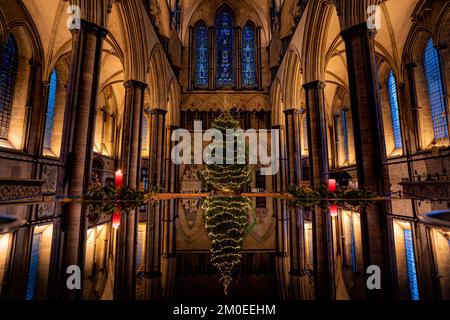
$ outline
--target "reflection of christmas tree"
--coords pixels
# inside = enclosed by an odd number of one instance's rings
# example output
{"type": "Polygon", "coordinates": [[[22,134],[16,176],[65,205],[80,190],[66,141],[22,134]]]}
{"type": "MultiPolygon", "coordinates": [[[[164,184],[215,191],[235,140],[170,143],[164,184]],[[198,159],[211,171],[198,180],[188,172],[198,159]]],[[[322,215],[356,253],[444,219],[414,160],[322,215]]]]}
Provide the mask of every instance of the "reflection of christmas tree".
{"type": "MultiPolygon", "coordinates": [[[[237,164],[237,158],[239,150],[236,136],[232,139],[226,139],[226,144],[233,147],[234,153],[234,164],[212,164],[206,165],[203,174],[206,182],[213,187],[215,194],[207,198],[204,202],[206,228],[211,242],[212,262],[216,268],[220,271],[221,276],[220,281],[223,282],[225,294],[228,294],[228,289],[232,281],[232,274],[234,267],[240,263],[241,259],[241,251],[244,238],[244,234],[248,223],[248,214],[252,207],[252,201],[246,197],[232,195],[232,193],[238,193],[244,185],[250,182],[251,172],[247,164],[237,164]]],[[[239,125],[237,121],[233,119],[229,112],[225,112],[213,122],[213,128],[221,131],[225,137],[226,129],[238,129],[239,125]]]]}

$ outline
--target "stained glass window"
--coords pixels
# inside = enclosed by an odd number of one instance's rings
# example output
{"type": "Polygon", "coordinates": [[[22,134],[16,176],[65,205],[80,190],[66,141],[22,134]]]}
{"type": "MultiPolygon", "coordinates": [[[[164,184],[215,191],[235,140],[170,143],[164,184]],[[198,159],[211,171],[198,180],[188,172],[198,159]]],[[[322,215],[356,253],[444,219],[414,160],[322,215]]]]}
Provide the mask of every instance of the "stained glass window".
{"type": "Polygon", "coordinates": [[[13,37],[10,35],[3,50],[2,61],[0,65],[0,139],[7,139],[11,117],[13,102],[14,90],[18,65],[18,51],[16,43],[13,37]]]}
{"type": "Polygon", "coordinates": [[[411,300],[419,300],[419,293],[417,277],[415,260],[413,243],[412,236],[412,230],[404,230],[404,236],[406,255],[406,262],[408,278],[409,285],[410,291],[410,296],[411,300]]]}
{"type": "Polygon", "coordinates": [[[277,10],[276,1],[274,0],[272,0],[272,5],[271,9],[272,17],[276,17],[277,15],[277,10]]]}
{"type": "Polygon", "coordinates": [[[349,153],[348,136],[348,131],[347,116],[347,112],[348,111],[344,110],[342,112],[342,116],[343,134],[344,152],[345,156],[345,160],[348,161],[349,157],[349,153]]]}
{"type": "Polygon", "coordinates": [[[53,69],[50,79],[49,87],[49,91],[47,107],[46,122],[45,127],[44,148],[51,149],[51,145],[52,131],[54,124],[54,119],[56,102],[57,88],[57,80],[58,82],[57,74],[55,69],[53,69]]]}
{"type": "Polygon", "coordinates": [[[234,43],[234,22],[232,14],[229,10],[222,10],[217,18],[216,25],[217,32],[216,36],[217,44],[217,87],[230,87],[234,86],[234,70],[233,65],[234,43]]]}
{"type": "Polygon", "coordinates": [[[36,287],[38,272],[39,262],[40,250],[41,240],[42,234],[41,233],[33,235],[31,252],[30,257],[27,286],[25,298],[27,300],[33,300],[35,297],[36,287]]]}
{"type": "Polygon", "coordinates": [[[400,121],[398,99],[396,80],[392,69],[389,74],[388,83],[389,94],[390,100],[391,114],[393,129],[393,133],[395,145],[396,148],[402,148],[402,139],[400,121]]]}
{"type": "Polygon", "coordinates": [[[425,51],[425,73],[428,92],[430,103],[431,113],[435,139],[448,138],[448,123],[447,123],[442,82],[442,77],[437,49],[434,47],[432,39],[430,39],[425,51]]]}
{"type": "Polygon", "coordinates": [[[351,246],[351,254],[352,268],[352,272],[356,273],[358,271],[357,268],[356,246],[356,241],[354,225],[354,220],[353,213],[350,218],[350,226],[351,246]]]}
{"type": "Polygon", "coordinates": [[[208,87],[208,73],[209,69],[208,52],[208,30],[206,26],[202,23],[197,26],[196,31],[196,47],[195,70],[195,86],[200,87],[208,87]]]}
{"type": "Polygon", "coordinates": [[[177,31],[179,30],[181,17],[179,10],[179,1],[177,0],[175,0],[173,10],[173,18],[174,26],[177,31]]]}
{"type": "Polygon", "coordinates": [[[243,87],[253,88],[256,84],[255,61],[255,33],[254,29],[251,25],[247,24],[244,28],[242,34],[242,79],[243,87]]]}

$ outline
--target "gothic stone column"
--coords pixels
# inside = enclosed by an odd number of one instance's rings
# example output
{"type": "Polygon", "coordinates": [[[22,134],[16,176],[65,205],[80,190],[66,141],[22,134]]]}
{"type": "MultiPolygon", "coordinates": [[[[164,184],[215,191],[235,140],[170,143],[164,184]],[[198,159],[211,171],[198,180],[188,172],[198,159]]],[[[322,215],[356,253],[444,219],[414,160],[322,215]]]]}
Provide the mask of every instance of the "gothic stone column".
{"type": "MultiPolygon", "coordinates": [[[[72,53],[70,82],[67,95],[68,108],[70,112],[70,118],[66,148],[64,156],[66,161],[67,195],[71,196],[80,197],[85,194],[89,186],[93,151],[93,141],[95,129],[95,116],[101,60],[101,53],[103,40],[107,34],[106,30],[92,23],[82,20],[80,30],[73,31],[72,53]]],[[[64,205],[63,222],[64,237],[62,263],[62,297],[66,299],[81,298],[81,290],[67,290],[66,281],[68,276],[65,272],[69,266],[76,265],[80,267],[83,273],[86,235],[85,207],[80,202],[72,202],[64,205]]]]}
{"type": "MultiPolygon", "coordinates": [[[[367,27],[367,23],[362,23],[342,32],[342,36],[345,42],[348,68],[349,84],[354,133],[359,186],[380,195],[384,195],[389,189],[389,177],[384,163],[386,156],[383,132],[383,125],[381,111],[373,34],[367,27]]],[[[386,212],[387,204],[379,203],[361,211],[361,223],[363,250],[363,257],[365,269],[372,264],[381,267],[382,277],[381,290],[366,290],[367,298],[380,299],[390,298],[390,272],[387,225],[386,212]]]]}
{"type": "Polygon", "coordinates": [[[194,43],[194,29],[191,25],[189,28],[189,34],[188,55],[188,91],[190,91],[193,89],[194,69],[195,71],[193,59],[194,61],[194,51],[195,49],[193,45],[194,43]]]}
{"type": "MultiPolygon", "coordinates": [[[[329,166],[328,161],[327,132],[324,91],[325,83],[321,81],[314,81],[304,85],[306,96],[306,101],[310,165],[310,181],[312,187],[316,187],[328,184],[328,178],[329,166]]],[[[330,300],[335,298],[335,292],[333,264],[333,252],[331,220],[327,210],[316,206],[313,212],[313,244],[314,266],[314,277],[315,295],[316,299],[323,299],[330,300]]]]}
{"type": "MultiPolygon", "coordinates": [[[[178,210],[178,205],[179,201],[176,199],[165,201],[164,220],[164,233],[163,237],[164,241],[163,250],[163,286],[164,288],[163,297],[166,301],[172,298],[176,271],[176,248],[175,221],[178,210]]],[[[171,141],[172,132],[179,128],[176,126],[168,126],[166,130],[167,133],[166,142],[167,147],[165,153],[165,186],[168,192],[175,193],[179,192],[179,183],[178,181],[179,169],[178,165],[173,164],[171,157],[171,153],[176,144],[177,143],[171,141]]]]}
{"type": "MultiPolygon", "coordinates": [[[[123,123],[123,130],[121,148],[121,156],[119,168],[124,172],[124,184],[139,190],[140,176],[141,148],[144,95],[147,84],[133,80],[129,80],[124,83],[125,89],[125,103],[123,123]]],[[[131,300],[135,298],[136,284],[135,278],[136,274],[135,270],[136,244],[138,212],[133,210],[128,214],[122,216],[122,221],[121,226],[118,232],[115,269],[114,298],[131,300]]]]}
{"type": "MultiPolygon", "coordinates": [[[[276,218],[276,271],[280,298],[284,300],[289,298],[288,286],[289,288],[288,279],[289,270],[288,237],[288,210],[286,201],[281,199],[274,199],[273,204],[274,210],[274,214],[276,218]]],[[[276,125],[271,128],[279,131],[279,142],[277,146],[279,150],[278,149],[279,158],[277,159],[279,162],[279,173],[273,176],[273,188],[274,192],[281,192],[285,189],[286,183],[286,170],[287,170],[285,145],[284,126],[276,125]]]]}
{"type": "Polygon", "coordinates": [[[257,76],[257,89],[259,90],[263,90],[263,76],[262,55],[262,46],[261,42],[262,32],[262,27],[258,26],[256,29],[256,39],[257,51],[256,56],[257,76]]]}
{"type": "Polygon", "coordinates": [[[215,90],[216,82],[216,29],[213,25],[208,28],[209,34],[209,78],[209,90],[215,90]]]}
{"type": "Polygon", "coordinates": [[[420,123],[419,118],[417,93],[414,74],[417,64],[413,63],[409,63],[406,65],[407,71],[407,78],[409,86],[408,89],[409,89],[411,110],[412,116],[413,136],[414,142],[408,141],[411,146],[414,146],[416,151],[421,150],[420,135],[420,123]]]}
{"type": "MultiPolygon", "coordinates": [[[[143,283],[143,298],[147,300],[153,300],[162,298],[162,270],[161,261],[162,263],[164,227],[163,221],[164,215],[164,211],[163,200],[149,208],[147,219],[146,252],[145,259],[146,259],[143,283]]],[[[166,111],[161,109],[150,110],[150,139],[149,152],[150,156],[149,173],[149,181],[152,186],[162,186],[164,182],[164,156],[166,131],[165,123],[166,111]]]]}
{"type": "MultiPolygon", "coordinates": [[[[290,283],[290,299],[306,299],[309,286],[307,276],[301,274],[305,268],[305,262],[304,232],[303,225],[304,211],[299,208],[288,208],[289,212],[289,247],[290,269],[289,273],[290,283]]],[[[300,110],[293,109],[285,110],[285,129],[286,141],[287,163],[287,174],[286,181],[288,185],[301,185],[301,140],[301,127],[300,110]]]]}
{"type": "Polygon", "coordinates": [[[242,58],[241,54],[242,38],[242,28],[238,26],[236,27],[235,28],[235,51],[234,55],[235,67],[235,72],[236,90],[242,90],[242,58]]]}

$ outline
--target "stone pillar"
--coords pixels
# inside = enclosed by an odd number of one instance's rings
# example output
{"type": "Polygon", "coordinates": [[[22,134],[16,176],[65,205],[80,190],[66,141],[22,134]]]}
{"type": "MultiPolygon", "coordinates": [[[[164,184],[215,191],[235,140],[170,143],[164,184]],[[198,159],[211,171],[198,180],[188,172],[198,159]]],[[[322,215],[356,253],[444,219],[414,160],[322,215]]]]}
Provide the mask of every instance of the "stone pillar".
{"type": "MultiPolygon", "coordinates": [[[[124,174],[124,185],[139,189],[140,179],[141,145],[142,137],[141,137],[143,117],[144,96],[147,85],[141,82],[133,80],[129,80],[124,83],[125,89],[125,104],[123,122],[123,128],[121,148],[121,157],[119,167],[124,174]]],[[[137,234],[138,212],[133,210],[126,215],[123,215],[121,225],[118,231],[115,270],[114,295],[114,299],[118,300],[122,299],[131,300],[135,298],[136,287],[136,267],[135,263],[137,234]]]]}
{"type": "Polygon", "coordinates": [[[44,101],[41,100],[41,96],[45,96],[48,97],[48,92],[42,94],[42,82],[37,81],[42,77],[42,67],[40,62],[36,61],[30,61],[30,70],[29,83],[27,97],[26,113],[25,118],[26,123],[25,127],[26,131],[24,135],[24,142],[25,150],[29,153],[33,153],[40,156],[41,150],[41,146],[39,142],[41,131],[43,137],[45,118],[44,120],[43,114],[47,106],[47,99],[44,101]],[[35,128],[39,130],[31,130],[31,128],[35,128]]]}
{"type": "MultiPolygon", "coordinates": [[[[409,63],[406,65],[407,71],[407,77],[409,86],[410,100],[413,124],[414,144],[416,151],[421,150],[420,135],[420,125],[418,107],[418,103],[416,87],[415,81],[414,70],[418,65],[414,63],[409,63]]],[[[411,143],[413,142],[408,142],[411,143]]]]}
{"type": "Polygon", "coordinates": [[[189,34],[188,55],[188,89],[190,92],[193,88],[194,74],[193,75],[195,69],[194,62],[194,56],[195,58],[194,52],[195,48],[193,47],[194,41],[194,29],[191,25],[189,28],[189,34]]]}
{"type": "Polygon", "coordinates": [[[215,90],[216,82],[216,29],[213,25],[208,28],[209,34],[209,77],[208,75],[209,81],[209,90],[215,90]]]}
{"type": "MultiPolygon", "coordinates": [[[[346,46],[350,95],[355,142],[355,148],[359,187],[373,192],[379,195],[383,195],[389,191],[389,179],[387,168],[382,164],[386,161],[386,156],[383,127],[374,44],[374,33],[367,28],[367,24],[363,23],[352,27],[341,34],[346,46]]],[[[386,217],[387,203],[378,203],[369,207],[361,212],[361,225],[363,249],[363,257],[365,270],[369,265],[377,265],[382,269],[382,290],[366,290],[367,299],[389,299],[391,295],[391,269],[388,242],[387,221],[386,217]]]]}
{"type": "MultiPolygon", "coordinates": [[[[276,270],[279,293],[280,299],[284,300],[288,299],[289,295],[288,288],[289,288],[288,277],[289,272],[288,233],[288,229],[289,225],[287,204],[285,200],[279,199],[274,199],[273,203],[274,209],[274,215],[276,218],[276,270]]],[[[278,145],[279,160],[279,170],[278,174],[273,176],[273,192],[281,192],[285,190],[286,183],[285,180],[287,175],[286,172],[287,167],[286,160],[285,144],[284,127],[280,125],[276,125],[271,128],[279,131],[279,137],[280,141],[278,145]]]]}
{"type": "MultiPolygon", "coordinates": [[[[303,300],[308,296],[308,280],[306,275],[302,275],[302,270],[306,269],[305,262],[304,231],[303,225],[304,211],[299,208],[288,208],[289,212],[289,247],[290,269],[289,273],[290,285],[290,299],[303,300]]],[[[291,185],[301,186],[301,171],[301,114],[300,110],[293,109],[285,110],[285,130],[286,140],[287,162],[287,175],[286,179],[287,185],[291,185]]]]}
{"type": "Polygon", "coordinates": [[[339,130],[340,130],[339,121],[340,115],[337,113],[333,115],[333,132],[331,136],[333,137],[332,150],[332,164],[333,168],[338,168],[339,166],[340,161],[339,146],[339,139],[340,141],[339,130]]]}
{"type": "Polygon", "coordinates": [[[242,90],[242,58],[241,54],[242,40],[242,28],[240,27],[235,27],[235,54],[234,52],[235,60],[234,58],[235,64],[235,72],[236,86],[236,90],[242,90]]]}
{"type": "Polygon", "coordinates": [[[262,27],[258,26],[257,28],[256,26],[256,43],[257,47],[256,58],[256,64],[257,72],[256,76],[257,82],[257,89],[259,90],[263,90],[263,74],[262,69],[263,71],[262,62],[262,48],[261,39],[262,27]]]}
{"type": "Polygon", "coordinates": [[[285,115],[285,128],[287,156],[287,183],[290,185],[300,185],[301,181],[301,127],[300,129],[301,121],[300,117],[301,115],[300,110],[292,109],[284,111],[285,115]]]}
{"type": "MultiPolygon", "coordinates": [[[[145,259],[146,259],[143,283],[143,298],[146,300],[153,300],[162,298],[162,263],[164,228],[163,220],[164,216],[163,205],[163,201],[159,201],[156,205],[149,208],[147,219],[146,250],[145,259]]],[[[150,111],[150,138],[149,153],[150,157],[149,168],[149,181],[151,186],[163,186],[164,180],[164,164],[166,129],[165,124],[166,110],[154,109],[150,111]]]]}
{"type": "MultiPolygon", "coordinates": [[[[328,171],[329,173],[327,138],[327,131],[324,90],[325,83],[321,81],[314,81],[304,85],[306,97],[306,106],[309,144],[310,172],[310,183],[312,187],[317,187],[328,184],[328,171]]],[[[332,225],[331,218],[326,209],[317,206],[313,211],[313,244],[314,266],[314,277],[315,295],[316,299],[325,300],[335,299],[334,269],[333,271],[333,248],[332,225]]]]}
{"type": "MultiPolygon", "coordinates": [[[[176,268],[176,256],[175,221],[178,210],[178,205],[179,201],[176,199],[165,201],[164,222],[164,234],[163,257],[163,289],[164,287],[163,298],[166,300],[170,300],[173,295],[173,289],[175,280],[176,268]]],[[[172,163],[171,153],[177,142],[172,142],[171,138],[173,131],[177,130],[178,126],[169,126],[167,129],[165,160],[165,186],[168,192],[173,193],[179,192],[179,184],[178,180],[179,174],[179,166],[172,163]]]]}
{"type": "MultiPolygon", "coordinates": [[[[69,127],[66,131],[67,135],[64,157],[66,165],[66,174],[67,196],[80,197],[85,194],[89,186],[92,162],[94,131],[95,133],[95,118],[101,60],[101,53],[103,40],[107,34],[106,30],[92,23],[82,20],[80,29],[73,32],[71,69],[70,74],[70,83],[67,94],[67,104],[70,111],[69,127]]],[[[76,265],[80,267],[83,273],[84,264],[86,229],[85,207],[79,202],[72,202],[64,205],[63,222],[64,239],[63,243],[61,291],[63,299],[70,299],[81,298],[81,290],[68,290],[66,284],[67,276],[66,271],[69,266],[76,265]]]]}

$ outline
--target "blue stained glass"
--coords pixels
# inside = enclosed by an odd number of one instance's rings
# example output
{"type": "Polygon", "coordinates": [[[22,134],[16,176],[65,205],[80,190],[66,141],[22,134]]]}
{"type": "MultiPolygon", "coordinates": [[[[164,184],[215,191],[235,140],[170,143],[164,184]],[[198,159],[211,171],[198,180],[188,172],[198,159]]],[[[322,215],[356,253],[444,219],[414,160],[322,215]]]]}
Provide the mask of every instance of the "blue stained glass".
{"type": "Polygon", "coordinates": [[[430,39],[425,51],[425,72],[430,105],[435,139],[439,139],[448,138],[448,126],[445,109],[441,69],[440,69],[438,52],[434,47],[432,39],[430,39]]]}
{"type": "Polygon", "coordinates": [[[180,22],[179,2],[178,0],[177,0],[175,0],[173,10],[173,18],[174,26],[177,31],[179,30],[180,22]]]}
{"type": "Polygon", "coordinates": [[[13,103],[14,91],[18,65],[18,49],[14,38],[10,35],[4,48],[3,47],[2,61],[0,65],[0,139],[7,139],[8,137],[9,128],[13,103]]]}
{"type": "Polygon", "coordinates": [[[54,119],[56,102],[57,88],[57,80],[58,82],[57,74],[55,69],[53,69],[50,79],[48,100],[47,109],[45,129],[44,148],[51,149],[51,145],[52,131],[54,124],[54,119]]]}
{"type": "Polygon", "coordinates": [[[404,230],[404,236],[406,256],[406,263],[407,267],[408,279],[410,291],[410,296],[411,300],[419,300],[419,293],[417,277],[413,243],[412,236],[412,230],[404,230]]]}
{"type": "Polygon", "coordinates": [[[39,262],[40,250],[41,238],[42,234],[40,233],[33,236],[31,252],[30,257],[27,286],[25,298],[27,300],[33,300],[35,297],[36,285],[38,273],[39,262]]]}
{"type": "Polygon", "coordinates": [[[208,53],[209,52],[208,45],[208,31],[207,27],[203,24],[199,24],[196,29],[196,51],[195,74],[195,86],[200,87],[207,87],[208,85],[209,60],[208,53]]]}
{"type": "Polygon", "coordinates": [[[393,128],[393,133],[395,145],[396,148],[402,148],[402,139],[400,121],[398,99],[396,80],[392,69],[389,74],[388,82],[390,102],[391,111],[391,115],[393,128]]]}
{"type": "Polygon", "coordinates": [[[218,16],[216,23],[217,35],[216,33],[217,47],[217,87],[230,87],[234,86],[234,70],[233,66],[234,44],[234,20],[231,12],[227,10],[222,10],[218,16]]]}
{"type": "Polygon", "coordinates": [[[244,87],[255,87],[256,83],[255,64],[255,35],[254,28],[250,25],[246,25],[243,30],[242,37],[242,79],[244,87]]]}
{"type": "Polygon", "coordinates": [[[344,150],[345,156],[345,160],[348,161],[349,159],[349,154],[348,135],[347,114],[347,111],[343,110],[342,113],[342,118],[343,132],[344,150]]]}
{"type": "Polygon", "coordinates": [[[354,223],[353,214],[350,218],[350,228],[351,244],[351,248],[352,268],[352,272],[356,273],[357,271],[357,266],[356,247],[356,243],[354,225],[354,223]]]}

